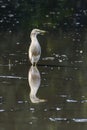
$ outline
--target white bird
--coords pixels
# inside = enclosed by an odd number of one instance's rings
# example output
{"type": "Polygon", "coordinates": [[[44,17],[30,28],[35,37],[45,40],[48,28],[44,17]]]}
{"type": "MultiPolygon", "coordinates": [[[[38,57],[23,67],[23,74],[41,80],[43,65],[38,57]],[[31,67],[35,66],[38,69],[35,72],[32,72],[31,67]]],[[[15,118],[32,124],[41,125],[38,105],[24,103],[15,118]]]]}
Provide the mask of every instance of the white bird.
{"type": "Polygon", "coordinates": [[[39,60],[41,55],[41,47],[37,38],[37,35],[40,34],[44,34],[46,31],[38,29],[33,29],[31,32],[30,36],[31,40],[31,43],[29,49],[29,58],[33,66],[35,66],[39,60]]]}

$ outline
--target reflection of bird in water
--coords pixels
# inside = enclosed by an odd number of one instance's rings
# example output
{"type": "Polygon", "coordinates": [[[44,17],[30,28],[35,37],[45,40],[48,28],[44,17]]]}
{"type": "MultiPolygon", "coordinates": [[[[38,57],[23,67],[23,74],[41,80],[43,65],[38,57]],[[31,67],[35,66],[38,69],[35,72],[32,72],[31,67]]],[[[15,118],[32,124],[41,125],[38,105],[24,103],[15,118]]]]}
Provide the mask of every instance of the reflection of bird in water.
{"type": "Polygon", "coordinates": [[[29,49],[29,57],[32,64],[34,67],[36,65],[40,58],[41,52],[41,48],[39,43],[37,39],[37,35],[39,34],[43,34],[47,31],[37,29],[33,29],[31,32],[30,36],[31,40],[31,43],[29,49]]]}
{"type": "Polygon", "coordinates": [[[41,79],[39,71],[36,66],[31,66],[30,71],[29,69],[28,79],[30,87],[30,99],[32,103],[46,102],[44,101],[46,100],[42,99],[37,98],[37,96],[36,95],[38,90],[40,86],[41,79]]]}

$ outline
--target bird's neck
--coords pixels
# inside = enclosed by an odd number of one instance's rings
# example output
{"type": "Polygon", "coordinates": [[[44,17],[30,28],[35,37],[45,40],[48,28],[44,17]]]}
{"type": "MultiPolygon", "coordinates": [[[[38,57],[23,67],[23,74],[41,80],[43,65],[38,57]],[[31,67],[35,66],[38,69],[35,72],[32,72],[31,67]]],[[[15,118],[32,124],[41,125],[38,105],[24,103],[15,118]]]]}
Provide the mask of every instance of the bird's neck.
{"type": "Polygon", "coordinates": [[[38,44],[39,43],[37,39],[37,36],[35,35],[31,37],[31,40],[33,44],[38,44]]]}

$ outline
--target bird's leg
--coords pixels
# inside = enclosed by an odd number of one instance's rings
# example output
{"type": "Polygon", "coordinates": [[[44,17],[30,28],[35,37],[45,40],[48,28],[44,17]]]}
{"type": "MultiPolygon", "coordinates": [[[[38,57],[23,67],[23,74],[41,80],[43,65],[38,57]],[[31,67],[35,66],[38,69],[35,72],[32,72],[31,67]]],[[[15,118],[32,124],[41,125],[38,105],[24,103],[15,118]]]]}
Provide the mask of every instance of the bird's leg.
{"type": "Polygon", "coordinates": [[[37,63],[35,61],[35,66],[37,66],[37,63]]]}
{"type": "Polygon", "coordinates": [[[36,62],[33,62],[33,66],[36,66],[36,62]]]}

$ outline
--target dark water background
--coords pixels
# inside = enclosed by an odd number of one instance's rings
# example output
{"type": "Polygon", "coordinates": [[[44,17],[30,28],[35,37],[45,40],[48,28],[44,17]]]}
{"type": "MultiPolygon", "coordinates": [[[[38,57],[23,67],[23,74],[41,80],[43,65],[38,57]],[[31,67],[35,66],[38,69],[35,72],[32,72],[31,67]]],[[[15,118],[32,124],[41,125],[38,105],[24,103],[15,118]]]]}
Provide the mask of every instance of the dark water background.
{"type": "Polygon", "coordinates": [[[38,1],[19,0],[5,1],[0,0],[0,130],[46,130],[63,130],[61,129],[70,130],[76,129],[79,130],[87,130],[87,29],[86,25],[87,19],[87,4],[86,0],[82,1],[80,0],[74,1],[76,0],[56,0],[52,1],[52,0],[44,2],[44,0],[38,1]],[[37,75],[37,84],[33,84],[31,88],[34,92],[34,99],[31,100],[30,95],[29,77],[28,74],[30,73],[32,77],[32,71],[30,71],[31,66],[30,62],[28,58],[28,48],[30,44],[30,36],[29,38],[30,31],[34,28],[40,28],[48,31],[47,35],[41,36],[37,36],[39,41],[42,49],[42,54],[39,62],[37,68],[32,68],[33,70],[37,75]],[[41,77],[41,82],[39,86],[39,84],[41,77]],[[39,103],[35,103],[36,100],[39,103]]]}

